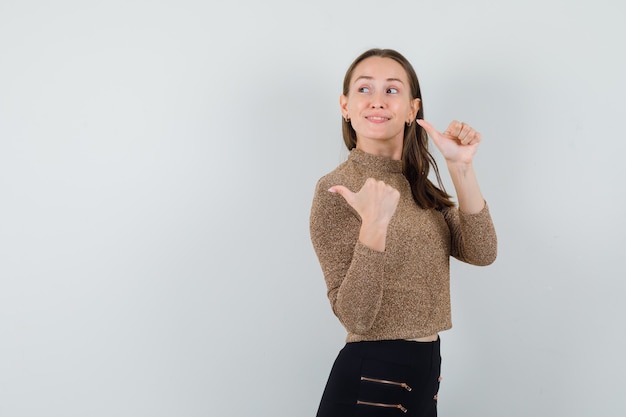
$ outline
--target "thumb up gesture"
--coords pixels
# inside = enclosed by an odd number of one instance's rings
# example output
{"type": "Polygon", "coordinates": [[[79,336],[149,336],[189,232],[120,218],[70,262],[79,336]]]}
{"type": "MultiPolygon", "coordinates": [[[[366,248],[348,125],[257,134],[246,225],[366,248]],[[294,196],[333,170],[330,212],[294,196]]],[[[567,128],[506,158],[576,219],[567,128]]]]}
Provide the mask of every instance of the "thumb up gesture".
{"type": "Polygon", "coordinates": [[[382,181],[378,181],[372,178],[368,178],[360,190],[356,193],[341,185],[332,186],[328,191],[339,194],[343,197],[350,206],[354,208],[361,218],[362,223],[359,236],[359,240],[364,244],[375,250],[384,251],[386,235],[388,225],[398,206],[400,195],[399,191],[382,181]]]}

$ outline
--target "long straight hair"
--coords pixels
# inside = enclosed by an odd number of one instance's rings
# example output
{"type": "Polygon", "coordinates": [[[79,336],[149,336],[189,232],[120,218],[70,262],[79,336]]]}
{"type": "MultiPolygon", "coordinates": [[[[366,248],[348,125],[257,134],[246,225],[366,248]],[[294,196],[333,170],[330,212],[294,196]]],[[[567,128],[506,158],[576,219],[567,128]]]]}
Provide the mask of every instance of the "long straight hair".
{"type": "MultiPolygon", "coordinates": [[[[404,133],[402,159],[403,163],[403,172],[410,185],[413,197],[416,203],[420,208],[427,209],[433,208],[438,209],[454,206],[450,195],[445,191],[436,162],[428,148],[428,136],[425,130],[417,123],[411,123],[410,127],[405,125],[404,133]],[[438,186],[434,185],[428,178],[431,166],[436,175],[438,186]]],[[[393,59],[403,67],[408,77],[412,99],[419,98],[421,103],[416,119],[424,119],[424,108],[418,79],[415,71],[409,61],[397,51],[390,49],[380,49],[374,48],[363,53],[352,63],[345,75],[343,85],[343,94],[348,97],[350,85],[354,70],[359,63],[368,58],[373,56],[393,59]]],[[[356,147],[357,137],[351,123],[342,118],[342,127],[343,139],[349,151],[356,147]]]]}

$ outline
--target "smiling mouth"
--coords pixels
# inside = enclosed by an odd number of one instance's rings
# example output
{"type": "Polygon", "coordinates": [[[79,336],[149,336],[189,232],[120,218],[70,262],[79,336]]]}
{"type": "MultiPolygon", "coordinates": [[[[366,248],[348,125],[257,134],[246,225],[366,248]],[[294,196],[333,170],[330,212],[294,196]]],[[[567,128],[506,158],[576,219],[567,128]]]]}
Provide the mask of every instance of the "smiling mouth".
{"type": "Polygon", "coordinates": [[[382,122],[387,121],[390,119],[386,117],[374,116],[368,116],[370,117],[366,117],[369,121],[376,122],[382,122]]]}

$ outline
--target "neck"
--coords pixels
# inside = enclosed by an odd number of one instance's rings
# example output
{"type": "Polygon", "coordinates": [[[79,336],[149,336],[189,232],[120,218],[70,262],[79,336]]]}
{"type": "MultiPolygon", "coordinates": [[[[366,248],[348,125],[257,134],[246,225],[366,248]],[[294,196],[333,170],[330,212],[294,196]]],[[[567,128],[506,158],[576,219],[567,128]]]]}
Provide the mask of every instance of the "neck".
{"type": "Polygon", "coordinates": [[[402,143],[398,144],[397,141],[374,141],[361,138],[357,139],[356,148],[366,153],[370,154],[395,160],[402,160],[402,143]]]}

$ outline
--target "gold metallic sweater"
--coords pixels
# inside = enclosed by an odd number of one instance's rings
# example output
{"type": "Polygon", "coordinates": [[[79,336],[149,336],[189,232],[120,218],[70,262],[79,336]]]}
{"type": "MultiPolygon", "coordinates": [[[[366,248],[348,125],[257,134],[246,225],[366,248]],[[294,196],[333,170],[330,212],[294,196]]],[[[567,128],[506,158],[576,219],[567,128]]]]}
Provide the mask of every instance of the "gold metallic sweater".
{"type": "Polygon", "coordinates": [[[409,184],[402,172],[402,162],[368,154],[354,148],[345,162],[319,180],[315,191],[310,218],[311,239],[322,269],[328,289],[327,293],[334,313],[347,330],[347,342],[370,340],[408,339],[428,336],[451,328],[449,261],[451,256],[473,265],[487,265],[495,261],[497,244],[495,232],[487,206],[479,213],[467,215],[454,208],[440,210],[419,208],[413,200],[409,184]],[[343,185],[356,193],[369,177],[382,181],[400,191],[400,201],[388,227],[385,252],[370,249],[358,241],[361,222],[359,216],[341,195],[327,191],[332,185],[343,185]]]}

